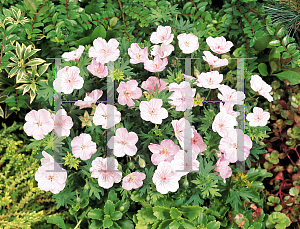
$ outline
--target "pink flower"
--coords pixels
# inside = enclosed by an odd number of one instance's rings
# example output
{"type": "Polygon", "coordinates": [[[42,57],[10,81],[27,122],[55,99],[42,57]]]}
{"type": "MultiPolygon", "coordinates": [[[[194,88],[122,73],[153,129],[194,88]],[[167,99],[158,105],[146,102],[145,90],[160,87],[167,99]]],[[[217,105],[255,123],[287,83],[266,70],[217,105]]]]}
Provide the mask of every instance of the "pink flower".
{"type": "Polygon", "coordinates": [[[118,157],[123,157],[126,153],[126,155],[133,156],[135,155],[137,151],[137,147],[134,145],[137,143],[138,139],[138,137],[136,133],[127,131],[126,128],[120,128],[116,130],[116,136],[111,137],[109,141],[108,140],[107,145],[110,149],[114,149],[113,150],[114,155],[118,157]]]}
{"type": "Polygon", "coordinates": [[[80,100],[76,101],[74,105],[79,106],[81,110],[83,108],[91,107],[93,103],[96,103],[98,99],[102,96],[103,92],[104,91],[96,89],[94,90],[90,93],[86,93],[86,95],[84,99],[84,101],[80,100]]]}
{"type": "Polygon", "coordinates": [[[188,34],[184,33],[177,36],[179,47],[182,51],[183,53],[188,54],[192,53],[198,49],[199,47],[198,37],[192,34],[193,33],[188,34]]]}
{"type": "Polygon", "coordinates": [[[128,190],[135,189],[141,187],[143,185],[143,181],[146,177],[147,176],[143,173],[138,172],[134,172],[129,174],[123,178],[122,188],[128,190]]]}
{"type": "Polygon", "coordinates": [[[223,178],[223,182],[226,183],[226,178],[228,178],[232,176],[232,170],[229,166],[229,162],[224,158],[224,155],[222,155],[219,159],[216,164],[217,167],[215,169],[216,172],[219,172],[219,176],[223,178]]]}
{"type": "Polygon", "coordinates": [[[220,140],[219,150],[224,153],[224,158],[231,163],[235,163],[237,161],[245,161],[250,153],[250,149],[252,148],[252,143],[251,138],[240,129],[233,129],[228,131],[228,135],[224,137],[220,140]],[[241,160],[240,156],[242,155],[237,156],[238,150],[237,149],[238,140],[243,141],[244,149],[244,157],[243,155],[241,160]],[[236,138],[238,138],[238,136],[242,138],[241,140],[236,138]]]}
{"type": "Polygon", "coordinates": [[[171,83],[169,89],[169,91],[174,91],[174,93],[168,98],[173,100],[174,101],[169,101],[168,103],[174,106],[176,111],[184,111],[187,109],[192,109],[192,108],[194,105],[194,98],[196,91],[196,89],[191,88],[190,83],[186,81],[184,81],[180,83],[178,87],[174,85],[176,83],[171,83]]]}
{"type": "Polygon", "coordinates": [[[73,139],[71,142],[72,152],[74,156],[74,157],[79,158],[82,160],[86,160],[90,159],[92,154],[96,153],[97,149],[96,143],[92,141],[92,139],[90,135],[85,133],[83,133],[78,136],[73,138],[73,139]]]}
{"type": "Polygon", "coordinates": [[[72,93],[74,89],[81,89],[83,86],[84,82],[83,78],[78,74],[80,74],[80,70],[79,68],[75,66],[69,67],[70,66],[65,66],[63,69],[59,70],[60,74],[54,81],[53,84],[54,89],[58,92],[62,92],[66,94],[68,94],[72,93]]]}
{"type": "Polygon", "coordinates": [[[55,162],[53,157],[45,151],[42,151],[42,156],[43,154],[44,158],[41,158],[41,162],[42,166],[43,166],[49,163],[53,163],[55,162]]]}
{"type": "Polygon", "coordinates": [[[233,104],[237,104],[242,105],[245,98],[245,94],[244,93],[240,91],[235,91],[237,90],[233,89],[226,85],[221,85],[218,87],[219,91],[223,94],[218,93],[218,98],[224,102],[232,102],[233,104]]]}
{"type": "Polygon", "coordinates": [[[225,137],[226,136],[228,131],[235,128],[233,127],[237,125],[238,125],[235,117],[230,115],[225,112],[221,112],[216,115],[212,125],[212,128],[214,132],[218,132],[218,133],[221,137],[225,137]]]}
{"type": "Polygon", "coordinates": [[[164,161],[171,162],[176,154],[180,150],[179,146],[175,145],[173,141],[169,139],[164,139],[166,140],[161,141],[160,145],[151,143],[150,144],[148,147],[151,152],[153,153],[151,157],[151,160],[154,165],[158,165],[160,162],[164,161]]]}
{"type": "Polygon", "coordinates": [[[155,86],[158,85],[158,91],[160,92],[165,89],[166,89],[167,83],[165,81],[154,76],[150,76],[147,80],[142,82],[141,87],[142,88],[145,90],[146,90],[150,93],[152,93],[151,91],[155,92],[155,86]]]}
{"type": "Polygon", "coordinates": [[[98,178],[98,182],[99,186],[108,189],[112,187],[114,183],[118,183],[121,181],[122,177],[122,172],[118,170],[118,162],[115,158],[111,157],[101,158],[103,157],[96,157],[92,162],[92,167],[90,168],[90,172],[92,172],[91,177],[94,178],[98,178]]]}
{"type": "Polygon", "coordinates": [[[112,127],[121,121],[121,114],[117,109],[115,106],[108,104],[106,105],[102,103],[100,103],[96,108],[95,113],[93,118],[93,122],[96,126],[101,125],[102,125],[102,128],[107,129],[112,127]],[[108,123],[108,117],[109,117],[112,116],[114,121],[114,123],[108,123]]]}
{"type": "Polygon", "coordinates": [[[206,43],[208,44],[212,51],[219,54],[223,54],[229,52],[231,47],[233,46],[233,43],[230,41],[226,41],[226,40],[223,36],[221,37],[212,38],[211,36],[206,39],[206,43]]]}
{"type": "Polygon", "coordinates": [[[256,107],[253,108],[253,113],[249,113],[246,117],[246,118],[249,122],[249,125],[252,126],[266,126],[268,121],[270,117],[270,113],[268,112],[264,112],[262,108],[256,107]]]}
{"type": "Polygon", "coordinates": [[[173,50],[174,52],[174,46],[170,44],[166,45],[162,44],[161,46],[157,45],[155,45],[153,46],[153,50],[151,51],[151,55],[154,56],[159,55],[160,58],[165,58],[170,55],[173,50]]]}
{"type": "Polygon", "coordinates": [[[134,64],[143,63],[147,60],[149,60],[148,57],[148,47],[141,49],[137,43],[132,43],[129,49],[128,50],[128,54],[131,58],[130,61],[130,63],[134,64]]]}
{"type": "Polygon", "coordinates": [[[148,70],[146,71],[155,72],[159,72],[163,71],[168,63],[167,57],[166,59],[165,57],[162,61],[159,56],[160,55],[156,55],[154,59],[155,60],[148,60],[144,62],[144,69],[148,70]]]}
{"type": "Polygon", "coordinates": [[[85,48],[84,46],[80,45],[78,49],[75,50],[70,52],[66,52],[62,54],[62,57],[66,60],[64,61],[69,61],[74,60],[75,62],[75,60],[80,58],[85,48]]]}
{"type": "Polygon", "coordinates": [[[181,120],[172,120],[172,123],[171,121],[175,134],[175,135],[179,142],[180,141],[184,142],[185,138],[188,143],[194,136],[194,132],[191,130],[191,134],[188,134],[188,131],[186,131],[187,133],[185,134],[185,130],[190,128],[191,129],[191,125],[190,125],[189,121],[184,118],[179,119],[181,120]]]}
{"type": "Polygon", "coordinates": [[[175,34],[171,34],[171,27],[169,26],[158,26],[157,31],[152,33],[150,39],[151,43],[156,44],[157,44],[161,43],[166,45],[171,43],[173,41],[174,35],[175,34]]]}
{"type": "Polygon", "coordinates": [[[70,134],[70,129],[72,128],[73,124],[72,118],[71,117],[67,115],[66,111],[63,109],[61,109],[57,111],[55,115],[55,120],[54,124],[55,124],[54,130],[55,133],[59,138],[63,136],[67,136],[67,138],[70,134]]]}
{"type": "Polygon", "coordinates": [[[225,57],[225,59],[221,59],[216,56],[215,56],[209,51],[205,51],[203,52],[205,56],[203,58],[208,64],[214,68],[217,68],[228,65],[228,61],[225,57]]]}
{"type": "Polygon", "coordinates": [[[175,172],[181,177],[189,173],[190,172],[194,172],[199,171],[199,166],[200,164],[198,160],[197,162],[197,154],[190,150],[187,152],[186,152],[183,150],[179,150],[179,152],[175,155],[174,160],[171,161],[171,164],[175,172]]]}
{"type": "Polygon", "coordinates": [[[204,143],[202,138],[197,132],[194,126],[191,127],[193,132],[194,137],[187,143],[190,143],[185,146],[183,141],[179,141],[180,145],[181,145],[182,149],[187,150],[193,150],[195,154],[198,154],[203,155],[203,153],[201,152],[205,151],[207,146],[204,143]]]}
{"type": "Polygon", "coordinates": [[[96,61],[101,63],[104,64],[109,62],[110,61],[116,61],[120,54],[120,50],[118,50],[119,42],[115,39],[110,39],[107,43],[106,40],[100,37],[99,37],[93,41],[93,45],[89,50],[89,57],[96,57],[96,61]]]}
{"type": "Polygon", "coordinates": [[[160,124],[162,123],[162,119],[166,119],[168,117],[168,113],[166,109],[164,108],[162,108],[163,102],[161,99],[154,98],[149,101],[141,101],[139,108],[141,112],[140,114],[142,119],[146,121],[149,121],[155,124],[160,124]]]}
{"type": "Polygon", "coordinates": [[[230,115],[236,118],[237,117],[240,115],[240,112],[237,112],[233,110],[234,105],[236,104],[233,103],[227,102],[226,101],[224,105],[221,101],[220,103],[220,112],[225,112],[230,115]]]}
{"type": "Polygon", "coordinates": [[[108,74],[108,69],[106,65],[105,67],[105,65],[101,63],[96,61],[96,58],[93,58],[91,64],[87,66],[87,69],[94,75],[92,76],[97,76],[99,78],[103,78],[107,76],[108,74]]]}
{"type": "Polygon", "coordinates": [[[33,110],[26,114],[25,118],[26,122],[23,127],[23,128],[25,132],[28,136],[33,136],[34,139],[39,140],[44,139],[44,135],[46,135],[54,129],[54,122],[50,115],[50,112],[44,109],[41,109],[37,111],[33,110]]]}
{"type": "Polygon", "coordinates": [[[135,104],[132,99],[140,99],[142,95],[142,91],[138,86],[138,82],[135,80],[128,80],[130,81],[126,82],[121,81],[119,86],[117,89],[118,94],[119,92],[118,102],[119,104],[124,105],[128,105],[128,107],[134,106],[135,104]]]}
{"type": "Polygon", "coordinates": [[[215,89],[219,87],[221,82],[223,81],[223,76],[221,73],[220,75],[218,71],[210,71],[212,72],[202,73],[196,77],[198,78],[196,81],[198,87],[202,87],[211,89],[215,89]]]}
{"type": "Polygon", "coordinates": [[[53,194],[57,194],[65,188],[65,182],[67,178],[67,172],[65,169],[61,168],[59,164],[55,162],[51,162],[53,163],[48,163],[38,168],[37,172],[35,174],[35,179],[38,183],[38,186],[41,190],[48,191],[52,192],[53,194]],[[58,167],[60,170],[56,171],[58,167]]]}
{"type": "Polygon", "coordinates": [[[270,102],[274,101],[273,100],[273,97],[271,96],[269,92],[272,90],[272,87],[269,85],[264,81],[263,81],[261,77],[257,75],[252,75],[251,78],[250,85],[251,83],[251,88],[259,94],[265,97],[270,102]]]}
{"type": "Polygon", "coordinates": [[[184,74],[184,78],[186,78],[190,80],[192,80],[190,81],[197,79],[195,77],[184,74]]]}
{"type": "Polygon", "coordinates": [[[156,186],[156,190],[162,194],[167,194],[170,190],[171,192],[175,192],[178,190],[179,186],[178,180],[179,181],[181,177],[174,171],[172,166],[170,162],[168,162],[162,161],[164,162],[160,162],[153,176],[152,180],[153,182],[156,186]]]}

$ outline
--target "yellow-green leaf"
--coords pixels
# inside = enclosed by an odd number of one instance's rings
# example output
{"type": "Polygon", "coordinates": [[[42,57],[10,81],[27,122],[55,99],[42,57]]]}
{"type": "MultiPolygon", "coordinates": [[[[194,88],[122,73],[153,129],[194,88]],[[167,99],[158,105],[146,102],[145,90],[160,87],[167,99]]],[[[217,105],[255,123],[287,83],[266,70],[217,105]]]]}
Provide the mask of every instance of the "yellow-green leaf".
{"type": "Polygon", "coordinates": [[[25,52],[24,54],[24,58],[23,59],[25,60],[32,56],[33,55],[37,52],[41,50],[39,49],[35,49],[31,51],[30,49],[30,52],[25,52]]]}
{"type": "Polygon", "coordinates": [[[31,12],[31,13],[35,13],[37,10],[37,1],[35,0],[24,0],[24,2],[26,6],[31,12]]]}
{"type": "Polygon", "coordinates": [[[16,53],[18,58],[21,59],[21,49],[22,49],[19,43],[17,41],[16,43],[16,53]]]}
{"type": "Polygon", "coordinates": [[[50,64],[51,66],[51,63],[50,63],[46,63],[41,66],[39,68],[38,72],[39,76],[42,76],[47,70],[50,64]]]}
{"type": "Polygon", "coordinates": [[[3,119],[4,117],[4,112],[1,106],[0,107],[0,115],[3,119]]]}
{"type": "Polygon", "coordinates": [[[34,91],[30,90],[30,105],[32,103],[34,98],[36,97],[36,93],[34,91]]]}
{"type": "Polygon", "coordinates": [[[32,66],[41,64],[45,62],[46,62],[46,61],[40,58],[35,58],[31,60],[26,64],[24,65],[27,66],[32,66]]]}
{"type": "Polygon", "coordinates": [[[18,66],[16,66],[12,69],[11,70],[9,73],[8,78],[11,78],[17,74],[20,69],[18,66]]]}
{"type": "Polygon", "coordinates": [[[16,83],[20,83],[22,78],[23,78],[25,70],[22,68],[21,68],[17,75],[16,79],[16,83]]]}

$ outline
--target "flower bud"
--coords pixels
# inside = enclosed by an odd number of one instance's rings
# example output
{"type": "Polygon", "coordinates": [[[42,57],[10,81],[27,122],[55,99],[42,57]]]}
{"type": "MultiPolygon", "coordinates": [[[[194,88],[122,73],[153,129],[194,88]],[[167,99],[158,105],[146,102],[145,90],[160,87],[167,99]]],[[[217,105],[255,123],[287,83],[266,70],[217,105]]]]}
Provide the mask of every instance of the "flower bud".
{"type": "Polygon", "coordinates": [[[135,167],[134,162],[130,161],[128,164],[129,167],[132,171],[135,167]]]}
{"type": "Polygon", "coordinates": [[[140,157],[139,158],[139,164],[141,168],[144,168],[145,166],[145,160],[140,157]]]}
{"type": "Polygon", "coordinates": [[[118,170],[122,171],[122,167],[121,164],[118,164],[118,170]]]}
{"type": "Polygon", "coordinates": [[[186,189],[187,188],[189,187],[189,183],[187,179],[185,179],[184,183],[183,181],[183,185],[186,189]]]}

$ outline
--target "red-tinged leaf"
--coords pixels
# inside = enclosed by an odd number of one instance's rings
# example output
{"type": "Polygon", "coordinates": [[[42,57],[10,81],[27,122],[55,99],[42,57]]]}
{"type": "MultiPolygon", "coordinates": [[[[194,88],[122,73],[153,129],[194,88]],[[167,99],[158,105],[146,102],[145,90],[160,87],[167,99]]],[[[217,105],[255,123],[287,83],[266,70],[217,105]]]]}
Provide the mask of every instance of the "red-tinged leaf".
{"type": "Polygon", "coordinates": [[[284,180],[284,177],[282,172],[279,172],[275,177],[274,179],[275,181],[278,180],[284,180]]]}

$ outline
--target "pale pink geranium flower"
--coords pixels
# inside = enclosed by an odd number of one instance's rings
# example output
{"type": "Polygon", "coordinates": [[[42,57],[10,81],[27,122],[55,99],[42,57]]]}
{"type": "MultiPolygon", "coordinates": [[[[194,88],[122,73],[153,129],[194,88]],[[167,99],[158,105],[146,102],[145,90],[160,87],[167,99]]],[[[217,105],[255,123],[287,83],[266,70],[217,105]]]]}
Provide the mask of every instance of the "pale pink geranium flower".
{"type": "Polygon", "coordinates": [[[54,122],[50,115],[50,112],[44,109],[41,109],[37,111],[33,110],[26,114],[25,119],[26,123],[24,124],[23,128],[25,132],[28,136],[33,136],[34,139],[39,140],[43,139],[45,134],[46,135],[54,129],[54,122]]]}
{"type": "Polygon", "coordinates": [[[128,55],[129,55],[131,59],[130,58],[130,63],[134,64],[143,63],[148,60],[148,47],[146,47],[143,49],[141,49],[137,43],[132,43],[129,49],[128,50],[128,55]]]}
{"type": "Polygon", "coordinates": [[[130,80],[126,82],[121,81],[118,88],[117,89],[118,94],[119,92],[118,102],[119,104],[124,105],[128,105],[128,107],[134,106],[135,104],[133,100],[131,99],[140,99],[142,95],[142,91],[138,86],[138,82],[135,80],[130,80]]]}
{"type": "Polygon", "coordinates": [[[191,127],[193,132],[194,136],[191,140],[191,142],[190,140],[186,146],[183,141],[179,141],[180,145],[181,145],[182,149],[187,150],[194,150],[192,151],[196,154],[204,155],[203,154],[202,152],[206,150],[207,145],[205,145],[203,140],[202,138],[197,132],[194,126],[191,127]]]}
{"type": "Polygon", "coordinates": [[[238,125],[235,117],[231,115],[230,115],[223,111],[224,112],[221,112],[216,115],[212,125],[212,128],[214,132],[218,132],[218,134],[222,137],[223,137],[227,136],[227,132],[232,129],[234,129],[234,126],[238,125]]]}
{"type": "Polygon", "coordinates": [[[240,129],[233,129],[228,131],[228,135],[224,137],[220,140],[219,150],[223,153],[224,153],[224,158],[231,163],[234,163],[239,160],[239,161],[243,161],[247,159],[248,155],[250,154],[250,150],[252,147],[252,143],[251,138],[240,129]],[[238,145],[238,136],[242,137],[242,139],[244,147],[244,155],[242,155],[242,159],[237,155],[238,151],[237,149],[238,145]]]}
{"type": "Polygon", "coordinates": [[[185,81],[184,81],[179,84],[179,87],[176,88],[176,85],[174,88],[174,85],[175,83],[170,84],[169,91],[174,91],[174,93],[168,98],[173,100],[174,101],[169,101],[168,103],[174,106],[176,111],[184,111],[187,109],[192,109],[192,108],[194,105],[194,98],[196,91],[196,89],[192,88],[191,87],[189,82],[185,81]]]}
{"type": "Polygon", "coordinates": [[[38,168],[37,172],[35,174],[35,179],[38,183],[38,186],[41,190],[48,191],[52,192],[53,194],[57,194],[65,188],[65,182],[67,178],[67,172],[65,169],[61,168],[59,164],[55,162],[50,162],[52,163],[47,163],[44,165],[38,168]],[[56,168],[60,168],[59,172],[56,168]]]}
{"type": "Polygon", "coordinates": [[[86,160],[90,159],[92,154],[96,153],[97,149],[96,143],[92,141],[92,139],[90,135],[85,133],[83,133],[78,136],[73,138],[73,139],[71,142],[72,152],[74,156],[74,157],[79,158],[82,160],[86,160]]]}
{"type": "Polygon", "coordinates": [[[171,162],[176,154],[180,150],[179,146],[175,145],[173,141],[169,139],[164,139],[166,140],[161,141],[160,145],[151,143],[150,144],[148,147],[151,152],[153,153],[151,157],[151,160],[154,165],[158,165],[160,162],[164,161],[171,162]]]}
{"type": "Polygon", "coordinates": [[[219,172],[218,177],[219,175],[222,179],[223,177],[223,182],[226,183],[226,178],[230,178],[232,175],[232,170],[229,166],[229,162],[224,158],[224,155],[222,155],[218,160],[216,164],[216,168],[215,169],[216,172],[219,172]]]}
{"type": "Polygon", "coordinates": [[[182,51],[183,53],[188,54],[192,53],[198,49],[199,47],[198,37],[192,34],[193,33],[188,34],[184,33],[177,36],[179,47],[182,51]]]}
{"type": "Polygon", "coordinates": [[[220,85],[218,88],[218,89],[221,93],[222,94],[218,93],[218,98],[224,102],[232,102],[230,103],[242,105],[245,98],[245,94],[241,91],[237,91],[234,89],[233,89],[226,85],[220,85]]]}
{"type": "Polygon", "coordinates": [[[236,104],[233,103],[227,102],[226,101],[224,105],[221,101],[220,103],[220,112],[226,112],[228,114],[233,116],[234,117],[238,117],[240,114],[240,112],[237,112],[233,110],[234,105],[236,104]]]}
{"type": "Polygon", "coordinates": [[[92,76],[97,76],[99,78],[103,78],[107,76],[108,74],[108,67],[101,63],[96,61],[96,58],[93,58],[91,64],[87,66],[87,69],[94,75],[92,76]]]}
{"type": "Polygon", "coordinates": [[[178,180],[179,181],[181,177],[175,172],[170,162],[167,162],[163,161],[161,162],[160,162],[153,176],[152,180],[153,182],[156,186],[156,190],[162,194],[167,194],[170,190],[171,192],[175,192],[178,190],[179,186],[178,180]]]}
{"type": "Polygon", "coordinates": [[[197,162],[197,154],[191,150],[187,151],[181,150],[175,155],[174,160],[171,161],[171,165],[172,165],[174,171],[181,177],[189,173],[190,172],[194,172],[199,171],[199,166],[200,164],[198,160],[197,162]]]}
{"type": "Polygon", "coordinates": [[[157,31],[152,33],[150,39],[151,43],[156,44],[157,44],[161,43],[166,45],[171,43],[173,41],[174,35],[175,34],[171,34],[171,27],[169,26],[158,26],[157,31]]]}
{"type": "Polygon", "coordinates": [[[136,144],[138,140],[138,137],[136,133],[127,131],[126,128],[120,128],[116,130],[116,136],[111,137],[109,141],[108,140],[107,145],[110,149],[114,149],[113,150],[114,155],[118,157],[123,157],[126,153],[126,155],[133,156],[136,154],[137,150],[136,144]]]}
{"type": "Polygon", "coordinates": [[[67,138],[70,134],[70,129],[72,128],[73,124],[72,118],[66,114],[68,113],[63,109],[61,109],[57,111],[55,115],[55,120],[54,125],[55,123],[54,132],[59,138],[63,136],[67,136],[67,138]]]}
{"type": "Polygon", "coordinates": [[[165,57],[162,61],[159,56],[160,55],[156,55],[154,58],[154,60],[148,60],[144,62],[144,69],[148,70],[146,71],[155,72],[159,72],[163,71],[168,63],[167,57],[166,59],[165,57]]]}
{"type": "Polygon", "coordinates": [[[107,129],[112,127],[117,124],[121,121],[121,114],[117,109],[115,106],[108,104],[106,105],[102,103],[100,103],[96,108],[95,113],[93,118],[93,122],[96,126],[101,125],[102,125],[102,128],[107,129]],[[109,120],[108,120],[110,116],[114,117],[112,119],[114,123],[108,123],[109,120]]]}
{"type": "Polygon", "coordinates": [[[151,55],[154,56],[158,55],[161,59],[165,58],[170,55],[173,50],[174,52],[174,46],[170,44],[166,45],[162,44],[161,46],[159,45],[155,45],[153,46],[153,50],[151,51],[151,55]]]}
{"type": "Polygon", "coordinates": [[[185,138],[189,143],[194,136],[194,132],[193,132],[191,126],[189,122],[189,121],[184,118],[179,119],[181,120],[172,120],[171,124],[172,124],[175,134],[175,135],[179,142],[181,141],[184,142],[185,138]],[[190,132],[189,134],[188,131],[187,130],[185,135],[185,131],[186,129],[191,129],[189,132],[190,132]]]}
{"type": "Polygon", "coordinates": [[[73,51],[64,53],[63,52],[62,57],[66,60],[64,61],[69,61],[74,60],[75,62],[75,60],[80,58],[85,48],[84,46],[80,45],[79,48],[73,51]]]}
{"type": "Polygon", "coordinates": [[[146,177],[147,176],[143,173],[139,172],[134,172],[129,174],[123,178],[122,187],[124,189],[129,190],[138,188],[142,186],[143,185],[143,181],[146,177]]]}
{"type": "Polygon", "coordinates": [[[92,172],[91,177],[94,178],[98,178],[98,182],[99,186],[108,189],[112,187],[114,183],[118,183],[121,181],[122,177],[122,172],[118,170],[118,162],[115,158],[111,157],[101,158],[103,157],[96,157],[92,162],[92,167],[90,168],[90,172],[92,172]]]}
{"type": "Polygon", "coordinates": [[[91,107],[93,103],[96,103],[98,99],[102,96],[103,92],[102,90],[96,89],[94,90],[90,93],[86,93],[86,95],[84,99],[84,101],[80,100],[76,101],[74,105],[81,107],[80,108],[80,109],[84,108],[91,107]]]}
{"type": "Polygon", "coordinates": [[[246,117],[246,118],[249,122],[249,125],[252,126],[266,126],[268,121],[270,117],[270,113],[268,112],[264,112],[262,108],[256,107],[253,108],[253,113],[249,113],[246,117]]]}
{"type": "Polygon", "coordinates": [[[74,89],[80,89],[83,87],[84,81],[82,77],[80,75],[80,70],[79,68],[75,66],[69,67],[70,66],[65,66],[63,69],[59,70],[59,71],[61,75],[56,78],[53,83],[54,90],[60,93],[61,92],[68,94],[72,93],[74,89]]]}
{"type": "Polygon", "coordinates": [[[163,103],[164,102],[160,99],[154,98],[149,101],[141,101],[139,108],[141,112],[140,114],[142,119],[146,121],[149,121],[155,124],[161,124],[163,119],[166,119],[168,116],[168,111],[164,108],[162,107],[163,103]]]}
{"type": "Polygon", "coordinates": [[[209,51],[205,51],[202,53],[206,56],[203,56],[203,58],[208,64],[209,65],[213,67],[213,68],[217,68],[228,65],[228,61],[225,57],[225,59],[221,59],[216,56],[215,56],[209,51]]]}
{"type": "Polygon", "coordinates": [[[165,89],[166,89],[166,87],[168,83],[165,82],[165,81],[154,76],[150,76],[147,80],[142,82],[141,87],[142,88],[145,90],[146,90],[150,93],[152,93],[151,91],[155,92],[155,86],[158,85],[158,91],[160,92],[165,89]]]}
{"type": "Polygon", "coordinates": [[[41,162],[42,166],[43,166],[49,163],[53,163],[55,162],[53,157],[45,151],[42,151],[42,156],[43,154],[44,158],[41,158],[41,162]]]}
{"type": "Polygon", "coordinates": [[[199,75],[197,75],[197,79],[196,82],[198,87],[202,87],[211,89],[215,89],[219,87],[221,82],[223,81],[223,76],[221,73],[220,75],[218,71],[210,71],[212,72],[202,73],[199,75]]]}
{"type": "Polygon", "coordinates": [[[206,39],[206,43],[208,44],[212,51],[219,54],[223,54],[229,52],[231,47],[233,46],[233,43],[230,41],[226,41],[226,40],[223,36],[214,38],[210,36],[206,39]]]}
{"type": "Polygon", "coordinates": [[[272,90],[272,87],[269,85],[264,81],[263,81],[261,77],[257,75],[252,75],[251,77],[250,84],[252,89],[259,94],[263,96],[270,102],[271,102],[273,101],[273,97],[271,96],[269,92],[272,90]]]}
{"type": "Polygon", "coordinates": [[[106,40],[100,37],[99,37],[93,41],[93,45],[89,50],[89,57],[96,57],[96,61],[101,63],[104,64],[109,62],[110,61],[116,61],[120,54],[120,50],[118,50],[119,42],[115,39],[110,39],[107,43],[106,40]]]}

